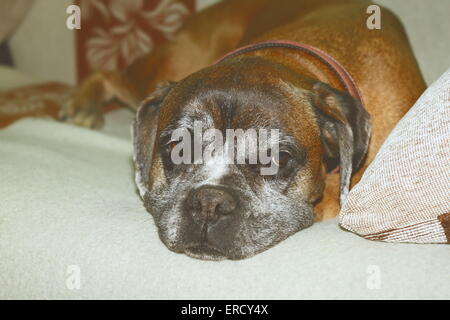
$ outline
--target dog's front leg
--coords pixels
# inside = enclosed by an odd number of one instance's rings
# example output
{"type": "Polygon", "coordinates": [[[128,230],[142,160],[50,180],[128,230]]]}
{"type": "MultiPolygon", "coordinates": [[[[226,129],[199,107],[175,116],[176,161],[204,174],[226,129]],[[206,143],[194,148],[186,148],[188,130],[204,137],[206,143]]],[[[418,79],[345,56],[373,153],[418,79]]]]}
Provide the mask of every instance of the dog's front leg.
{"type": "Polygon", "coordinates": [[[80,87],[77,91],[66,103],[61,109],[59,116],[60,120],[66,121],[78,125],[91,128],[101,128],[104,124],[103,107],[105,103],[114,98],[132,108],[136,109],[141,99],[135,88],[131,85],[127,79],[118,72],[114,71],[99,71],[90,75],[87,79],[83,81],[80,87]]]}
{"type": "Polygon", "coordinates": [[[318,204],[314,208],[314,213],[315,221],[321,221],[330,219],[336,217],[338,214],[340,209],[339,202],[340,178],[339,173],[330,173],[325,176],[325,187],[323,193],[322,198],[318,204]]]}

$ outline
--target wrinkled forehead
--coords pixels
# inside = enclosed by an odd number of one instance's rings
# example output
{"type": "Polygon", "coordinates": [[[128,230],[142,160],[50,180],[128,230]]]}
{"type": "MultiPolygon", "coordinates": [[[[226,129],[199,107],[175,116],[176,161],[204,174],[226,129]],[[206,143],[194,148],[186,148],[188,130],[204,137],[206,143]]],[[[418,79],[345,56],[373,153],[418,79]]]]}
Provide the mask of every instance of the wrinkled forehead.
{"type": "Polygon", "coordinates": [[[318,131],[309,96],[310,91],[300,88],[309,86],[305,83],[291,77],[291,72],[282,72],[276,68],[268,67],[257,59],[246,58],[241,61],[233,62],[204,69],[177,83],[175,87],[171,90],[163,103],[160,114],[158,130],[168,130],[183,127],[192,128],[195,121],[202,121],[204,129],[213,128],[221,130],[230,129],[278,129],[300,141],[310,145],[318,141],[310,141],[318,131]],[[245,61],[245,66],[240,64],[245,61]]]}
{"type": "Polygon", "coordinates": [[[256,89],[239,87],[226,89],[214,88],[206,89],[191,96],[183,101],[179,99],[172,99],[175,101],[168,101],[167,108],[172,108],[172,112],[166,111],[166,115],[161,118],[161,129],[180,127],[192,128],[196,121],[201,121],[204,128],[215,128],[220,130],[231,129],[285,128],[289,126],[285,123],[288,118],[282,116],[287,112],[286,108],[289,107],[281,93],[275,89],[270,87],[265,87],[256,89]]]}

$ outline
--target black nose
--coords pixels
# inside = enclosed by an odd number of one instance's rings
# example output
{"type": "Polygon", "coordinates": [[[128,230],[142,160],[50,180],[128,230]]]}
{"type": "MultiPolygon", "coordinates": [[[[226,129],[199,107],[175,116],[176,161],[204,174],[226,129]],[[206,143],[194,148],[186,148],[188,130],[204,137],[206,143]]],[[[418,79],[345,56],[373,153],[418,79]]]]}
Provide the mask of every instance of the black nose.
{"type": "Polygon", "coordinates": [[[236,199],[228,192],[224,188],[210,187],[202,187],[194,191],[192,198],[192,215],[195,221],[199,223],[205,223],[203,222],[214,223],[221,217],[232,214],[235,210],[237,205],[236,199]]]}

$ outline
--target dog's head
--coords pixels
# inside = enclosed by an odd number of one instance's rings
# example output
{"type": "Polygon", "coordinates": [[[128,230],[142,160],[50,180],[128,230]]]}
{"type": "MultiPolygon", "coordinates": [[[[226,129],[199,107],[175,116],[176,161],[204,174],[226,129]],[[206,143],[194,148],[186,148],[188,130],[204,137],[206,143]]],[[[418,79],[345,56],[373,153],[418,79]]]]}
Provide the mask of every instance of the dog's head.
{"type": "Polygon", "coordinates": [[[359,165],[366,152],[369,135],[368,115],[353,98],[326,85],[302,78],[280,65],[272,64],[258,57],[242,57],[233,59],[200,71],[177,83],[170,83],[154,92],[138,110],[133,129],[137,185],[146,207],[153,215],[162,240],[169,249],[203,259],[239,259],[251,256],[268,248],[313,223],[313,207],[323,194],[325,170],[340,165],[341,176],[341,198],[348,192],[351,170],[359,165]],[[244,144],[238,144],[239,137],[244,137],[244,144]]]}

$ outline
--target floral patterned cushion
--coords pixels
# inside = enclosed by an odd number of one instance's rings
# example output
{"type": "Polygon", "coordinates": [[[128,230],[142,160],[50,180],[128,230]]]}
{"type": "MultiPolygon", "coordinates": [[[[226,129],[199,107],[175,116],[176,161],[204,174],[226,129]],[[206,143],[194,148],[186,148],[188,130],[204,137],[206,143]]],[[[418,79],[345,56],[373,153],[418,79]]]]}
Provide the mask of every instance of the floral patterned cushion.
{"type": "Polygon", "coordinates": [[[120,70],[131,63],[138,57],[152,51],[155,46],[162,42],[172,38],[176,31],[182,26],[184,21],[194,10],[194,0],[78,0],[78,4],[81,8],[82,28],[76,32],[78,79],[82,79],[92,71],[101,69],[110,70],[120,70]]]}

